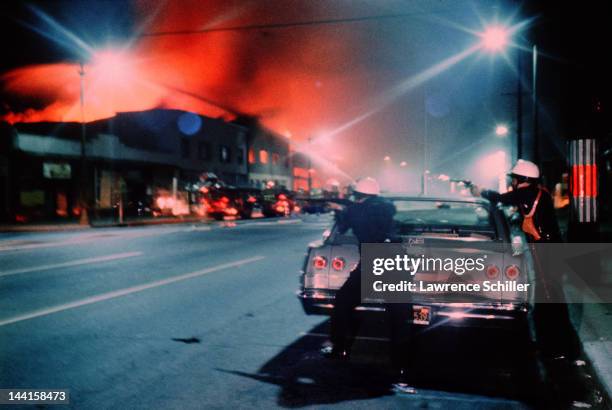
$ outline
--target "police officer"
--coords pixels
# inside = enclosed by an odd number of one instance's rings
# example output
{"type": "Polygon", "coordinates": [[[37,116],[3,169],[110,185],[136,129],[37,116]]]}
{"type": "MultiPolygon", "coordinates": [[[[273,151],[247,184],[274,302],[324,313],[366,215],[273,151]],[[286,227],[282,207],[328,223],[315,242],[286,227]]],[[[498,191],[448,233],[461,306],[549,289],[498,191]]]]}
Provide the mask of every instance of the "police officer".
{"type": "Polygon", "coordinates": [[[523,216],[523,228],[530,243],[544,243],[548,242],[557,243],[562,242],[551,196],[546,190],[539,186],[540,171],[537,165],[530,161],[519,159],[510,172],[512,190],[503,194],[488,190],[480,190],[475,184],[471,188],[472,194],[483,197],[494,203],[499,203],[517,207],[523,216]]]}
{"type": "Polygon", "coordinates": [[[550,358],[565,358],[578,355],[579,349],[575,334],[572,329],[561,283],[561,278],[556,270],[551,268],[554,256],[547,245],[540,245],[547,243],[561,243],[562,239],[555,213],[553,200],[548,192],[539,185],[540,172],[538,166],[530,161],[519,159],[510,172],[512,190],[503,194],[488,190],[481,190],[475,185],[471,187],[472,195],[480,195],[493,203],[499,203],[517,207],[522,217],[522,229],[531,247],[537,274],[536,281],[536,303],[534,313],[539,342],[544,354],[550,358]]]}
{"type": "MultiPolygon", "coordinates": [[[[351,229],[360,244],[365,243],[381,243],[388,241],[394,237],[394,222],[395,206],[390,202],[379,196],[380,192],[379,184],[375,179],[368,177],[359,180],[353,190],[354,202],[336,216],[339,232],[344,233],[351,229]]],[[[358,330],[359,322],[354,310],[361,303],[361,268],[360,263],[350,274],[348,279],[336,294],[334,308],[331,318],[331,338],[332,346],[326,346],[320,350],[325,356],[340,359],[349,359],[350,349],[358,330]]],[[[409,315],[412,311],[411,307],[404,304],[387,304],[386,308],[391,332],[391,359],[398,372],[399,382],[394,386],[405,391],[412,389],[405,382],[407,357],[411,353],[407,343],[411,341],[410,334],[411,324],[409,315]]]]}

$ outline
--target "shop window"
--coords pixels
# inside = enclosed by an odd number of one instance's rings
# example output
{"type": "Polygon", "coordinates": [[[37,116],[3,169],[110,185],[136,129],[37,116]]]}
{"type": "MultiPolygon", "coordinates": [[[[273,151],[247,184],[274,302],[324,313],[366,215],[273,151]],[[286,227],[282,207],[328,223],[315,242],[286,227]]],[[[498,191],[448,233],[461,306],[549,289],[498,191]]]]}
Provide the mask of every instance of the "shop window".
{"type": "Polygon", "coordinates": [[[254,150],[252,148],[248,150],[248,160],[249,164],[254,164],[256,162],[254,150]]]}
{"type": "Polygon", "coordinates": [[[273,153],[272,156],[272,164],[274,165],[278,165],[280,161],[280,157],[278,153],[273,153]]]}
{"type": "Polygon", "coordinates": [[[259,153],[259,162],[263,164],[267,164],[268,162],[268,152],[265,150],[260,150],[259,153]]]}

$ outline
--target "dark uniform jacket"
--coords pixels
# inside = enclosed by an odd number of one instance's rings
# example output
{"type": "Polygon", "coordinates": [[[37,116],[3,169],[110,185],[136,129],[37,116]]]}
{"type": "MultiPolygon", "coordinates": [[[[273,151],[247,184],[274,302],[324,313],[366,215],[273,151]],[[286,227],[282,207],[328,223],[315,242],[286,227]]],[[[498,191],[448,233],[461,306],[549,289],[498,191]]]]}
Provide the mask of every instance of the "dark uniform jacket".
{"type": "MultiPolygon", "coordinates": [[[[540,232],[541,238],[539,242],[563,242],[561,237],[552,199],[550,195],[546,190],[542,189],[542,194],[533,217],[536,228],[540,232]]],[[[531,210],[539,189],[537,185],[531,184],[529,187],[521,188],[502,194],[494,191],[484,190],[481,195],[493,203],[500,203],[507,205],[518,207],[522,215],[528,214],[531,210]]],[[[528,234],[528,240],[535,242],[528,234]]]]}
{"type": "Polygon", "coordinates": [[[357,238],[360,243],[381,243],[393,236],[394,228],[394,217],[396,210],[394,205],[389,201],[383,198],[376,196],[372,196],[361,202],[352,203],[344,210],[337,215],[337,220],[340,232],[343,233],[351,229],[353,233],[357,238]]]}

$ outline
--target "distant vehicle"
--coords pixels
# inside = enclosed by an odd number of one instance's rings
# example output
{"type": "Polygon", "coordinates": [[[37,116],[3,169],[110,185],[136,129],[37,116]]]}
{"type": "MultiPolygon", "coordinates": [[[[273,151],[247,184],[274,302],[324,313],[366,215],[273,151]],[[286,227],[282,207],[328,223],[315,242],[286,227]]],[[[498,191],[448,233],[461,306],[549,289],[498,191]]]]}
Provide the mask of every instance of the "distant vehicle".
{"type": "Polygon", "coordinates": [[[295,212],[299,212],[299,206],[296,205],[294,198],[294,194],[287,190],[272,190],[270,189],[262,191],[264,201],[263,204],[263,214],[267,217],[271,217],[288,216],[295,212]]]}
{"type": "Polygon", "coordinates": [[[314,200],[306,199],[298,201],[302,213],[307,214],[322,214],[330,212],[332,209],[328,206],[328,202],[324,200],[318,199],[312,199],[314,200]]]}
{"type": "MultiPolygon", "coordinates": [[[[511,250],[519,241],[508,223],[503,210],[483,199],[473,198],[435,198],[398,196],[388,198],[396,205],[397,212],[395,217],[397,234],[403,243],[418,243],[425,247],[443,246],[452,249],[461,249],[467,245],[479,243],[502,244],[499,248],[504,250],[489,256],[485,270],[478,272],[478,280],[501,280],[512,279],[520,283],[533,283],[523,255],[511,250]]],[[[301,274],[298,295],[306,314],[331,314],[336,291],[343,285],[352,269],[358,264],[360,256],[357,241],[350,231],[341,235],[336,224],[324,234],[323,239],[309,245],[301,274]]],[[[420,294],[413,294],[414,322],[421,325],[437,325],[467,327],[513,327],[522,331],[526,328],[526,319],[532,303],[530,294],[516,291],[490,291],[477,296],[479,302],[469,303],[435,302],[420,294]]],[[[430,282],[448,281],[448,276],[438,272],[430,272],[422,275],[430,282]]],[[[364,303],[358,310],[379,312],[385,309],[380,303],[364,303]]],[[[469,280],[467,272],[461,279],[469,280]]]]}
{"type": "Polygon", "coordinates": [[[205,197],[207,213],[210,217],[218,220],[239,218],[246,219],[263,216],[262,209],[263,198],[260,190],[253,188],[246,188],[225,187],[221,188],[208,190],[205,197]]]}
{"type": "Polygon", "coordinates": [[[239,216],[243,219],[262,217],[263,215],[262,209],[263,197],[261,190],[254,188],[232,188],[227,190],[233,200],[234,205],[238,211],[239,216]]]}

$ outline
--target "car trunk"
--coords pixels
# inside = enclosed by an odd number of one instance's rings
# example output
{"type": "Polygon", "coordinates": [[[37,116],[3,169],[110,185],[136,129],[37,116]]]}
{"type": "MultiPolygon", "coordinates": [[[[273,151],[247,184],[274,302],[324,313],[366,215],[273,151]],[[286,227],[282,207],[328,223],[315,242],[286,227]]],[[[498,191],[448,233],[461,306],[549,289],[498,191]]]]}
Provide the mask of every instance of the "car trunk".
{"type": "MultiPolygon", "coordinates": [[[[492,282],[511,280],[506,275],[507,267],[514,266],[518,267],[519,275],[515,280],[519,283],[528,283],[529,279],[525,271],[522,257],[512,255],[508,245],[491,241],[485,242],[469,237],[463,238],[451,237],[453,238],[415,236],[403,238],[405,243],[413,242],[408,251],[411,256],[416,257],[422,255],[429,257],[456,258],[477,258],[483,254],[483,245],[487,250],[486,267],[484,271],[477,270],[459,275],[443,269],[432,269],[414,274],[413,281],[423,281],[423,286],[448,283],[478,283],[482,285],[485,280],[492,282]]],[[[359,262],[359,251],[356,244],[337,241],[340,243],[328,243],[312,249],[307,263],[306,288],[311,288],[337,290],[343,285],[352,270],[359,262]],[[313,260],[318,256],[325,258],[326,266],[322,269],[315,269],[313,260]],[[334,260],[341,260],[344,262],[334,264],[334,260]]],[[[467,294],[459,292],[415,293],[412,298],[415,303],[463,302],[480,303],[496,303],[525,302],[528,296],[523,292],[495,290],[491,291],[471,292],[467,294]]]]}

